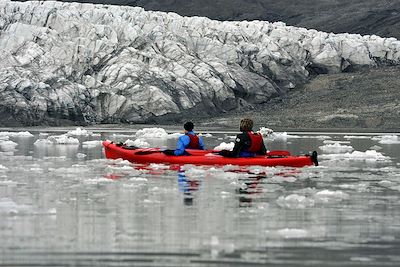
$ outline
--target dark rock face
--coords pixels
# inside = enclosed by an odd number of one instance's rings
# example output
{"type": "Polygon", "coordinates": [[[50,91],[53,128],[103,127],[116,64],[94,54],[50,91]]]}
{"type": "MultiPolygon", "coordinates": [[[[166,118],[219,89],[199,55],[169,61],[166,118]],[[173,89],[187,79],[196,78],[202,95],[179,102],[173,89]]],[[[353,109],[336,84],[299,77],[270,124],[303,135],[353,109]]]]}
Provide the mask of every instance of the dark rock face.
{"type": "Polygon", "coordinates": [[[144,7],[147,10],[170,11],[187,16],[201,16],[219,20],[264,20],[272,22],[278,21],[282,21],[289,25],[316,29],[320,31],[342,33],[375,34],[384,37],[394,37],[400,39],[400,1],[396,0],[387,0],[380,2],[373,0],[304,0],[300,1],[288,0],[220,0],[216,1],[210,0],[198,0],[194,1],[182,0],[60,0],[64,2],[84,2],[136,6],[144,7]]]}

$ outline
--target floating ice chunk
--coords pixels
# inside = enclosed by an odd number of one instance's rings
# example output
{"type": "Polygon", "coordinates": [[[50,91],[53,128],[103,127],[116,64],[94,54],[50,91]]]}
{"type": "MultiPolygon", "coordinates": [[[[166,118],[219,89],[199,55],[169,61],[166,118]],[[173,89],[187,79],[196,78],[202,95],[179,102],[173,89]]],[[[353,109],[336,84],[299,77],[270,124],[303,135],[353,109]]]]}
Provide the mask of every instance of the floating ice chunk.
{"type": "Polygon", "coordinates": [[[10,135],[10,132],[0,132],[0,140],[8,140],[10,135]]]}
{"type": "Polygon", "coordinates": [[[48,141],[49,139],[53,144],[57,144],[74,145],[79,145],[79,140],[75,138],[67,136],[68,135],[59,135],[57,136],[52,136],[48,137],[48,141]]]}
{"type": "Polygon", "coordinates": [[[369,191],[368,186],[369,188],[369,184],[367,183],[361,183],[357,184],[342,184],[337,186],[340,188],[345,189],[349,189],[354,190],[358,192],[367,192],[369,191]]]}
{"type": "Polygon", "coordinates": [[[352,257],[351,256],[350,261],[363,262],[368,262],[373,261],[373,259],[368,257],[352,257]]]}
{"type": "Polygon", "coordinates": [[[51,208],[47,210],[46,214],[49,215],[56,215],[57,213],[57,209],[55,208],[51,208]]]}
{"type": "Polygon", "coordinates": [[[103,141],[97,140],[93,140],[91,141],[86,141],[82,142],[82,146],[85,147],[91,148],[94,147],[101,146],[102,142],[103,141]]]}
{"type": "Polygon", "coordinates": [[[49,136],[49,133],[39,133],[39,137],[44,137],[49,136]]]}
{"type": "Polygon", "coordinates": [[[87,157],[87,155],[82,153],[78,153],[76,154],[77,158],[79,158],[81,159],[87,157]]]}
{"type": "Polygon", "coordinates": [[[50,140],[46,139],[39,139],[35,141],[34,144],[36,146],[44,146],[51,145],[54,143],[50,140]]]}
{"type": "Polygon", "coordinates": [[[344,138],[347,139],[371,139],[371,137],[369,136],[353,135],[345,135],[344,138]]]}
{"type": "Polygon", "coordinates": [[[316,139],[324,140],[333,138],[330,136],[326,136],[322,135],[320,136],[315,136],[316,139]]]}
{"type": "Polygon", "coordinates": [[[113,134],[112,137],[113,135],[113,139],[120,138],[126,138],[133,137],[136,135],[134,134],[113,134]]]}
{"type": "Polygon", "coordinates": [[[0,147],[3,151],[7,152],[11,152],[17,150],[15,149],[18,144],[12,141],[8,140],[0,140],[0,147]]]}
{"type": "Polygon", "coordinates": [[[291,183],[297,181],[297,178],[292,176],[274,176],[269,180],[277,183],[287,182],[291,183]]]}
{"type": "Polygon", "coordinates": [[[129,181],[138,182],[147,182],[148,180],[147,178],[137,177],[133,177],[129,179],[129,181]]]}
{"type": "Polygon", "coordinates": [[[322,159],[341,160],[341,159],[356,160],[367,160],[372,161],[370,160],[377,161],[386,161],[390,160],[390,157],[385,156],[382,154],[374,150],[368,150],[364,152],[359,151],[355,151],[351,153],[337,154],[323,154],[319,156],[322,159]]]}
{"type": "Polygon", "coordinates": [[[102,177],[100,178],[96,178],[84,180],[84,183],[89,184],[107,183],[110,183],[114,181],[115,180],[111,179],[102,177]]]}
{"type": "Polygon", "coordinates": [[[0,164],[0,171],[7,171],[8,169],[8,168],[0,164]]]}
{"type": "Polygon", "coordinates": [[[170,167],[169,165],[161,164],[151,163],[149,166],[150,169],[157,170],[162,170],[169,169],[170,167]]]}
{"type": "Polygon", "coordinates": [[[234,143],[232,142],[227,143],[223,142],[221,144],[214,148],[214,150],[218,151],[225,150],[233,150],[234,146],[234,143]]]}
{"type": "Polygon", "coordinates": [[[296,194],[292,194],[285,197],[283,196],[279,197],[277,201],[276,201],[279,206],[282,207],[293,209],[303,209],[305,208],[314,206],[315,202],[314,200],[305,196],[303,196],[296,194]]]}
{"type": "Polygon", "coordinates": [[[393,182],[388,180],[383,180],[377,183],[380,184],[378,185],[385,187],[389,187],[393,185],[393,182]]]}
{"type": "Polygon", "coordinates": [[[208,138],[214,136],[212,134],[208,133],[200,133],[199,136],[203,136],[208,138]]]}
{"type": "Polygon", "coordinates": [[[88,131],[79,127],[74,130],[69,131],[68,130],[67,135],[80,136],[88,136],[92,133],[88,131]]]}
{"type": "Polygon", "coordinates": [[[24,132],[15,132],[11,133],[11,136],[16,137],[33,137],[34,135],[27,131],[22,131],[24,132]]]}
{"type": "Polygon", "coordinates": [[[28,170],[32,172],[36,172],[40,173],[44,171],[42,168],[38,167],[33,167],[28,170]]]}
{"type": "Polygon", "coordinates": [[[142,139],[139,138],[133,141],[129,139],[124,142],[127,146],[133,146],[141,148],[149,148],[150,146],[150,144],[142,139]]]}
{"type": "Polygon", "coordinates": [[[314,196],[315,201],[326,203],[334,201],[341,201],[349,198],[349,195],[339,190],[337,191],[323,190],[321,191],[316,193],[314,196]]]}
{"type": "Polygon", "coordinates": [[[31,208],[30,206],[24,205],[20,205],[16,203],[10,199],[6,198],[0,198],[0,214],[13,214],[24,213],[30,210],[31,208]]]}
{"type": "Polygon", "coordinates": [[[284,229],[278,230],[278,234],[284,237],[285,238],[304,238],[308,236],[308,231],[307,231],[303,229],[297,229],[291,228],[293,229],[286,228],[284,229]]]}
{"type": "Polygon", "coordinates": [[[172,134],[168,134],[167,138],[170,139],[176,139],[185,134],[181,133],[170,133],[172,134]]]}
{"type": "Polygon", "coordinates": [[[198,168],[193,168],[186,170],[184,174],[186,175],[184,176],[191,177],[202,177],[206,175],[206,170],[198,168]]]}
{"type": "Polygon", "coordinates": [[[341,144],[348,144],[352,143],[350,141],[346,141],[332,140],[324,140],[323,143],[326,144],[338,144],[336,143],[341,144]]]}
{"type": "Polygon", "coordinates": [[[379,142],[377,143],[384,144],[400,144],[400,140],[398,136],[396,135],[383,135],[385,136],[380,136],[374,137],[371,139],[379,142]]]}
{"type": "Polygon", "coordinates": [[[323,152],[328,153],[336,153],[334,154],[342,153],[351,152],[355,149],[351,146],[346,145],[342,145],[339,143],[335,143],[331,144],[327,144],[319,147],[323,152]]]}
{"type": "Polygon", "coordinates": [[[138,130],[135,135],[138,138],[168,138],[168,133],[162,128],[143,128],[145,129],[138,130]]]}
{"type": "Polygon", "coordinates": [[[284,140],[292,138],[301,138],[300,136],[296,135],[290,135],[286,132],[283,132],[279,133],[275,132],[271,134],[270,137],[275,140],[284,140]]]}
{"type": "Polygon", "coordinates": [[[128,172],[135,171],[139,172],[139,171],[135,169],[131,166],[127,165],[111,165],[107,166],[108,171],[109,170],[116,171],[128,172]]]}
{"type": "Polygon", "coordinates": [[[17,185],[17,182],[10,180],[3,180],[1,181],[0,179],[0,185],[17,185]]]}
{"type": "Polygon", "coordinates": [[[375,151],[380,150],[383,148],[377,145],[375,145],[371,147],[370,146],[369,150],[377,150],[375,151]]]}
{"type": "Polygon", "coordinates": [[[27,131],[22,131],[24,132],[0,132],[0,139],[4,139],[2,138],[7,136],[10,137],[33,137],[33,133],[32,135],[31,133],[27,131]]]}
{"type": "Polygon", "coordinates": [[[273,130],[269,128],[263,127],[262,126],[258,132],[259,133],[263,136],[268,136],[273,133],[273,130]]]}

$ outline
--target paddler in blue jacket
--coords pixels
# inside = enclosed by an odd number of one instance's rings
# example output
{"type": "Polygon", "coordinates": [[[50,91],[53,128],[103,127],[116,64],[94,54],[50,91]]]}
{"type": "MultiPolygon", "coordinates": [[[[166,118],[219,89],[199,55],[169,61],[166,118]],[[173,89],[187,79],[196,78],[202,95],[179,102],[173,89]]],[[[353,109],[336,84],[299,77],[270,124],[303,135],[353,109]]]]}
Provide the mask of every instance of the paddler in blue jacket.
{"type": "Polygon", "coordinates": [[[197,134],[193,131],[194,127],[193,123],[189,121],[184,124],[184,132],[185,134],[179,137],[177,143],[177,148],[174,150],[167,150],[163,151],[165,154],[170,155],[180,156],[183,155],[188,155],[188,153],[184,150],[187,149],[198,149],[203,150],[205,149],[204,144],[202,138],[197,136],[197,134]]]}
{"type": "Polygon", "coordinates": [[[245,118],[240,121],[240,129],[241,133],[236,136],[234,147],[232,151],[227,150],[223,150],[218,153],[221,155],[227,157],[253,157],[257,155],[266,155],[267,150],[263,141],[262,135],[259,133],[254,133],[252,129],[253,129],[253,120],[249,118],[245,118]]]}

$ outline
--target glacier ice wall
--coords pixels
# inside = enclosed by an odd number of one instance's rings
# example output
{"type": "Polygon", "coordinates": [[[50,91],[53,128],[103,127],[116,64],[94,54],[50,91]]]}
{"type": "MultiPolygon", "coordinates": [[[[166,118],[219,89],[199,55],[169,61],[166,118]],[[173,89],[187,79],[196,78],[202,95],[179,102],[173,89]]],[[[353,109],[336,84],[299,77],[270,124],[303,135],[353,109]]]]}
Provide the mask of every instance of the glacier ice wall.
{"type": "Polygon", "coordinates": [[[56,2],[52,1],[16,2],[0,1],[0,125],[28,125],[76,123],[81,124],[90,123],[147,122],[201,114],[213,114],[241,107],[265,102],[307,81],[310,74],[342,72],[357,67],[400,64],[400,42],[394,38],[328,33],[287,26],[283,23],[272,23],[260,21],[221,22],[199,17],[183,17],[174,13],[152,12],[136,7],[128,7],[56,2]]]}

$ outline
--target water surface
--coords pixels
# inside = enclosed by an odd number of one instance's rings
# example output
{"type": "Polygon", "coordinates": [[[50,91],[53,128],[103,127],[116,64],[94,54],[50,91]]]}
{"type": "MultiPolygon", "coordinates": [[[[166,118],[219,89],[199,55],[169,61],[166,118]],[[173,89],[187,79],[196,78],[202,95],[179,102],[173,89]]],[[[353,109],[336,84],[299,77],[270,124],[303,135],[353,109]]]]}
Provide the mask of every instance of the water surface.
{"type": "MultiPolygon", "coordinates": [[[[34,145],[37,140],[60,134],[61,129],[47,129],[45,135],[43,131],[31,131],[32,137],[0,135],[0,266],[259,266],[400,266],[400,230],[400,143],[382,144],[375,135],[351,136],[335,134],[298,133],[265,140],[269,149],[284,149],[296,154],[303,154],[316,149],[320,155],[320,166],[303,168],[259,167],[240,168],[235,166],[213,167],[185,166],[178,168],[157,164],[142,166],[119,160],[106,160],[100,145],[85,146],[84,141],[109,139],[117,141],[135,140],[134,133],[94,130],[95,135],[78,136],[79,144],[60,144],[34,145]],[[319,149],[330,141],[340,141],[340,146],[349,146],[361,154],[341,152],[339,156],[319,149]],[[18,143],[14,150],[7,145],[1,146],[2,139],[18,143]],[[372,156],[365,153],[371,148],[376,152],[372,156]]],[[[203,137],[208,147],[212,148],[223,142],[232,142],[234,134],[219,132],[203,137]]],[[[147,139],[152,146],[174,147],[176,138],[147,139]]],[[[25,129],[13,129],[18,132],[25,129]]]]}

